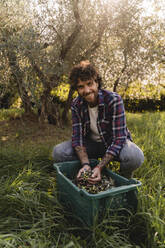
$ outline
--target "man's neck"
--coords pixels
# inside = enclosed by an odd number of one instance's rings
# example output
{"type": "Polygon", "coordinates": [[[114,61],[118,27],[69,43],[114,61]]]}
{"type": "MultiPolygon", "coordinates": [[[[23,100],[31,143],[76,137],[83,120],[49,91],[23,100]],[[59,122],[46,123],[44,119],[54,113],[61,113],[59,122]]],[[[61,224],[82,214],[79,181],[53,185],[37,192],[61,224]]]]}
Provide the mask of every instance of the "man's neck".
{"type": "Polygon", "coordinates": [[[98,104],[98,103],[94,104],[88,104],[89,108],[93,108],[99,105],[98,104]]]}

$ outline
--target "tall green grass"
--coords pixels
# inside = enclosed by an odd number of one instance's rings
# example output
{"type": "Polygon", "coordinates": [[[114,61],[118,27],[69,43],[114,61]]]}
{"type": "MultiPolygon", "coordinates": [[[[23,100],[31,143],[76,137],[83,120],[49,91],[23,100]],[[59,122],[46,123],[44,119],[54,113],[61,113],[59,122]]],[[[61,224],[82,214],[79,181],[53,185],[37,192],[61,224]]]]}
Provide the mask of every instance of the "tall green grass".
{"type": "MultiPolygon", "coordinates": [[[[135,214],[129,213],[124,216],[110,216],[97,225],[93,229],[81,224],[83,223],[62,207],[57,199],[57,192],[56,187],[55,172],[52,167],[53,161],[51,157],[51,152],[52,146],[47,146],[42,144],[35,147],[31,147],[9,144],[5,146],[1,146],[0,153],[0,247],[5,248],[13,247],[14,248],[63,248],[78,247],[101,248],[105,247],[116,248],[165,248],[165,215],[164,211],[165,201],[165,182],[164,178],[165,166],[165,130],[164,126],[165,120],[165,112],[155,112],[157,113],[127,114],[127,118],[128,126],[132,134],[134,142],[140,146],[144,152],[145,158],[144,164],[135,172],[135,177],[142,182],[142,186],[139,191],[138,196],[139,200],[138,209],[135,214]]],[[[54,143],[59,142],[58,136],[54,143]]],[[[52,144],[52,139],[49,143],[52,144]]]]}
{"type": "Polygon", "coordinates": [[[157,112],[155,113],[131,114],[128,115],[128,122],[131,129],[133,133],[134,139],[140,146],[144,152],[145,158],[144,164],[137,170],[135,176],[139,178],[142,183],[142,187],[139,193],[139,209],[137,213],[134,217],[135,223],[133,234],[135,235],[139,227],[136,228],[136,222],[143,220],[146,225],[143,231],[145,225],[141,226],[142,230],[145,234],[145,247],[156,247],[165,248],[165,182],[165,130],[164,126],[165,120],[165,112],[157,112]]]}

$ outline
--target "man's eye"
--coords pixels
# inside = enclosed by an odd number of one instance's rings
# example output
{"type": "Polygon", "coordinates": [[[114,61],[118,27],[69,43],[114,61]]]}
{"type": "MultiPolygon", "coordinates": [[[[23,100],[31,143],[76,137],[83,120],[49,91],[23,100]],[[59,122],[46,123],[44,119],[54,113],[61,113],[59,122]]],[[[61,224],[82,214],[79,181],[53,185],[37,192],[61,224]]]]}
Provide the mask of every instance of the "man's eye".
{"type": "Polygon", "coordinates": [[[81,86],[77,86],[78,89],[82,89],[84,87],[80,85],[81,86]]]}
{"type": "Polygon", "coordinates": [[[92,86],[93,82],[88,82],[88,86],[92,86]]]}

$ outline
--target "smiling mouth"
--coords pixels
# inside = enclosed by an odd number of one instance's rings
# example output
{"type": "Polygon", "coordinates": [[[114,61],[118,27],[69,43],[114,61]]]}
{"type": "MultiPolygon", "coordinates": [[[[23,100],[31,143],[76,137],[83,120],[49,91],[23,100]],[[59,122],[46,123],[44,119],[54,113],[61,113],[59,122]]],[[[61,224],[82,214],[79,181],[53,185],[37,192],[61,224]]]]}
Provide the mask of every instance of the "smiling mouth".
{"type": "Polygon", "coordinates": [[[85,99],[88,101],[89,101],[93,100],[93,96],[91,94],[86,96],[85,95],[85,99]]]}
{"type": "Polygon", "coordinates": [[[86,95],[83,97],[87,97],[93,95],[93,93],[90,93],[86,95]]]}

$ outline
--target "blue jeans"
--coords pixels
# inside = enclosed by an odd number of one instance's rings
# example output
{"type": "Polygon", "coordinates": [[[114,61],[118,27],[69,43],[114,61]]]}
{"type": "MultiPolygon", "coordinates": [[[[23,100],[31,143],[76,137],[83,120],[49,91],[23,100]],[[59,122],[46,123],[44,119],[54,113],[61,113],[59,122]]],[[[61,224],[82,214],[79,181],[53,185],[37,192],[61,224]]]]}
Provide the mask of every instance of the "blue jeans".
{"type": "MultiPolygon", "coordinates": [[[[144,162],[144,156],[142,150],[134,143],[127,139],[126,142],[120,152],[119,156],[113,159],[120,162],[120,171],[122,175],[128,178],[132,177],[132,172],[142,165],[141,164],[144,162]]],[[[60,143],[53,148],[53,152],[52,154],[55,161],[55,162],[59,162],[68,161],[78,160],[78,158],[74,149],[73,149],[71,140],[60,143]]],[[[89,158],[96,159],[103,157],[106,151],[106,148],[105,148],[103,143],[90,140],[88,140],[86,147],[88,156],[89,158]]]]}

